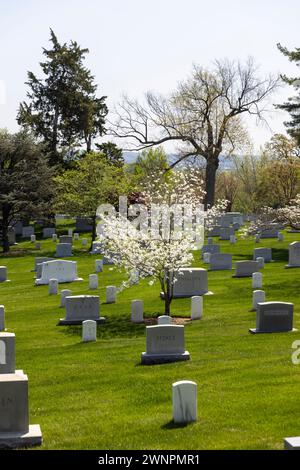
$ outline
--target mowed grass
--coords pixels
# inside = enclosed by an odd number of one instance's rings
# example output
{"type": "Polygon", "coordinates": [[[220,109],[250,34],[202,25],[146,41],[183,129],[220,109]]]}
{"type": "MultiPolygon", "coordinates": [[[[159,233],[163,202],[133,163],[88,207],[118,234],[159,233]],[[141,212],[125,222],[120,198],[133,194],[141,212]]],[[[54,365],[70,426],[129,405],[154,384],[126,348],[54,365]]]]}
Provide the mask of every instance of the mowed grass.
{"type": "MultiPolygon", "coordinates": [[[[98,342],[81,344],[81,327],[57,327],[57,322],[64,314],[64,309],[59,308],[60,296],[48,296],[48,286],[34,287],[34,256],[54,255],[55,245],[51,240],[42,241],[42,251],[34,251],[31,242],[20,242],[9,255],[0,257],[0,265],[7,265],[10,282],[0,284],[0,304],[5,305],[7,329],[16,334],[16,365],[28,375],[30,399],[30,424],[40,424],[43,434],[43,449],[283,449],[283,437],[300,435],[300,409],[299,405],[300,367],[291,363],[292,342],[300,338],[300,269],[284,269],[288,255],[288,244],[300,238],[298,234],[285,234],[285,242],[279,242],[275,239],[263,240],[256,246],[252,240],[239,240],[235,246],[221,241],[222,252],[232,252],[235,260],[251,259],[254,247],[272,247],[274,262],[265,265],[263,271],[263,288],[266,292],[266,301],[276,300],[293,302],[295,306],[294,326],[299,329],[299,333],[251,335],[247,330],[255,325],[255,313],[250,311],[252,304],[252,278],[234,279],[229,271],[209,272],[209,289],[215,294],[204,298],[204,315],[202,320],[188,323],[185,327],[186,349],[192,354],[189,362],[150,366],[140,366],[140,355],[145,349],[145,326],[130,324],[130,304],[132,299],[143,299],[147,318],[163,314],[163,302],[159,299],[159,285],[149,286],[146,281],[118,294],[117,304],[105,305],[105,286],[119,285],[124,276],[107,265],[99,276],[100,291],[88,291],[88,275],[94,272],[94,262],[98,256],[88,254],[87,248],[82,248],[81,241],[74,243],[74,260],[78,261],[78,273],[85,281],[59,285],[60,289],[70,288],[74,294],[100,294],[102,315],[108,320],[98,327],[98,342]],[[185,426],[175,426],[172,422],[172,382],[184,379],[196,381],[198,385],[198,422],[185,426]]],[[[172,315],[190,316],[190,299],[179,299],[172,302],[172,315]]],[[[200,260],[199,252],[195,252],[195,266],[204,266],[200,260]]]]}

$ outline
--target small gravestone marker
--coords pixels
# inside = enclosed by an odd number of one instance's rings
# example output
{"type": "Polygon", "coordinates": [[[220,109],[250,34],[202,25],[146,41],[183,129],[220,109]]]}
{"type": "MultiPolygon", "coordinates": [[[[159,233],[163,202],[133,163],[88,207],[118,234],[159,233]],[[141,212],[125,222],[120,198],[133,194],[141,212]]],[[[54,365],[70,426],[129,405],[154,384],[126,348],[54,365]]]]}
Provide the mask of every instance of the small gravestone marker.
{"type": "Polygon", "coordinates": [[[284,235],[280,232],[278,232],[278,241],[281,242],[284,240],[284,235]]]}
{"type": "Polygon", "coordinates": [[[178,424],[182,424],[197,421],[197,383],[190,381],[179,381],[172,384],[173,415],[174,423],[178,424]]]}
{"type": "Polygon", "coordinates": [[[96,274],[90,274],[89,277],[89,288],[90,290],[94,290],[98,289],[98,275],[96,274]]]}
{"type": "Polygon", "coordinates": [[[52,240],[53,242],[57,242],[58,237],[57,234],[53,234],[52,236],[52,240]]]}
{"type": "Polygon", "coordinates": [[[7,275],[7,267],[5,266],[0,266],[0,283],[3,282],[8,282],[7,275]]]}
{"type": "Polygon", "coordinates": [[[83,238],[82,241],[82,246],[85,246],[83,247],[87,246],[87,238],[83,238]]]}
{"type": "Polygon", "coordinates": [[[262,279],[263,277],[261,273],[257,272],[256,272],[252,274],[252,288],[255,289],[261,289],[262,287],[262,279]]]}
{"type": "Polygon", "coordinates": [[[79,234],[80,233],[75,232],[73,236],[75,241],[78,241],[80,237],[79,234]]]}
{"type": "Polygon", "coordinates": [[[82,342],[93,342],[97,340],[97,322],[93,320],[86,320],[82,322],[82,342]]]}
{"type": "Polygon", "coordinates": [[[143,352],[141,356],[141,363],[144,365],[158,364],[172,362],[190,360],[190,355],[188,351],[185,351],[184,336],[184,326],[180,325],[156,325],[146,327],[146,352],[143,352]]]}
{"type": "Polygon", "coordinates": [[[5,330],[5,309],[3,305],[0,305],[0,332],[5,330]]]}
{"type": "Polygon", "coordinates": [[[265,264],[265,261],[263,257],[257,257],[256,260],[258,264],[258,269],[263,269],[265,264]]]}
{"type": "Polygon", "coordinates": [[[207,264],[211,263],[210,262],[211,253],[206,252],[204,253],[203,254],[203,263],[207,264]]]}
{"type": "Polygon", "coordinates": [[[255,243],[260,243],[260,238],[261,238],[259,234],[256,234],[255,237],[255,243]]]}
{"type": "Polygon", "coordinates": [[[0,335],[0,374],[11,374],[15,373],[15,334],[5,332],[1,332],[0,335]]]}
{"type": "Polygon", "coordinates": [[[101,260],[96,260],[95,263],[95,269],[96,273],[104,271],[103,270],[103,261],[101,260]]]}
{"type": "Polygon", "coordinates": [[[41,248],[41,244],[42,243],[39,242],[35,243],[35,248],[36,250],[40,250],[41,248]]]}
{"type": "Polygon", "coordinates": [[[69,237],[73,237],[73,229],[69,228],[71,229],[68,229],[68,235],[69,237]]]}
{"type": "Polygon", "coordinates": [[[65,289],[61,291],[61,300],[60,307],[65,307],[66,301],[66,297],[71,296],[72,296],[72,291],[67,289],[65,289]]]}
{"type": "Polygon", "coordinates": [[[284,332],[288,332],[293,330],[293,314],[294,306],[292,303],[280,302],[264,302],[262,303],[258,303],[257,307],[256,320],[256,328],[248,330],[252,333],[269,333],[284,332]]]}
{"type": "Polygon", "coordinates": [[[235,244],[236,243],[236,239],[235,235],[230,235],[230,244],[235,244]]]}
{"type": "Polygon", "coordinates": [[[144,319],[143,318],[143,312],[144,308],[143,301],[141,300],[133,300],[131,303],[131,322],[136,323],[143,323],[144,319]]]}
{"type": "Polygon", "coordinates": [[[35,243],[36,241],[36,237],[34,234],[30,236],[31,240],[31,243],[35,243]]]}
{"type": "Polygon", "coordinates": [[[117,290],[115,286],[107,286],[106,289],[106,303],[114,303],[116,302],[116,298],[117,290]]]}
{"type": "Polygon", "coordinates": [[[254,311],[258,309],[257,308],[258,303],[265,302],[265,291],[261,290],[254,290],[253,293],[253,298],[252,307],[254,311]]]}
{"type": "Polygon", "coordinates": [[[203,297],[199,296],[193,296],[191,299],[191,319],[194,320],[201,319],[203,314],[203,297]]]}
{"type": "Polygon", "coordinates": [[[171,316],[167,315],[162,315],[157,318],[157,324],[160,325],[170,325],[172,324],[172,320],[171,316]]]}
{"type": "Polygon", "coordinates": [[[213,238],[212,237],[208,237],[208,245],[212,245],[213,243],[213,238]]]}
{"type": "Polygon", "coordinates": [[[56,279],[50,279],[49,282],[49,288],[48,286],[49,291],[49,295],[57,295],[58,293],[58,280],[56,279]]]}

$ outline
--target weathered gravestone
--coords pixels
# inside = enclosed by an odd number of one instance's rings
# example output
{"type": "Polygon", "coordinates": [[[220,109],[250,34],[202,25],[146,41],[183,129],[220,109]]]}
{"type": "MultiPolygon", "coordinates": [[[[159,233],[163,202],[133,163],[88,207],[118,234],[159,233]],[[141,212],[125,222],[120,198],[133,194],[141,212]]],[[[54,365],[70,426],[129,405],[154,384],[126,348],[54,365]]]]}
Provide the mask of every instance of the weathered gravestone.
{"type": "Polygon", "coordinates": [[[5,282],[9,282],[9,280],[7,278],[7,267],[5,266],[0,266],[0,283],[5,282]]]}
{"type": "Polygon", "coordinates": [[[286,264],[286,268],[295,268],[300,267],[300,242],[296,241],[289,245],[289,262],[287,266],[286,264]]]}
{"type": "Polygon", "coordinates": [[[258,303],[266,302],[265,301],[265,291],[261,290],[254,290],[253,293],[252,308],[254,312],[255,310],[256,312],[258,303]]]}
{"type": "Polygon", "coordinates": [[[52,241],[56,243],[58,239],[58,238],[57,234],[53,234],[52,237],[52,241]]]}
{"type": "Polygon", "coordinates": [[[263,231],[262,231],[260,235],[261,239],[270,238],[278,238],[278,233],[279,229],[278,227],[274,227],[274,228],[267,229],[263,231]]]}
{"type": "Polygon", "coordinates": [[[35,284],[40,285],[49,284],[49,279],[57,279],[59,283],[65,283],[77,281],[82,281],[82,278],[78,278],[77,271],[77,263],[73,261],[57,260],[53,260],[55,261],[50,261],[42,263],[42,270],[41,277],[36,279],[35,284]]]}
{"type": "Polygon", "coordinates": [[[257,260],[258,257],[262,257],[266,263],[271,262],[272,260],[272,249],[270,248],[266,248],[263,247],[259,248],[255,248],[254,251],[253,256],[253,260],[257,260]]]}
{"type": "Polygon", "coordinates": [[[157,364],[189,360],[190,356],[189,352],[185,350],[184,333],[184,326],[180,325],[157,325],[146,327],[146,352],[143,352],[141,356],[141,363],[145,365],[157,364]]]}
{"type": "Polygon", "coordinates": [[[219,237],[220,235],[221,227],[220,225],[216,225],[212,227],[208,232],[208,236],[211,237],[219,237]]]}
{"type": "Polygon", "coordinates": [[[56,246],[56,252],[55,257],[62,258],[69,257],[73,256],[72,251],[72,244],[68,243],[58,243],[56,246]]]}
{"type": "Polygon", "coordinates": [[[197,421],[197,384],[194,382],[184,380],[186,381],[179,381],[172,384],[172,390],[173,412],[173,420],[175,424],[183,424],[197,421]]]}
{"type": "Polygon", "coordinates": [[[257,257],[256,260],[258,264],[258,269],[263,269],[265,264],[265,261],[263,257],[257,257]]]}
{"type": "Polygon", "coordinates": [[[43,238],[52,238],[55,233],[55,227],[45,227],[47,228],[43,228],[43,238]]]}
{"type": "Polygon", "coordinates": [[[235,232],[233,227],[230,227],[226,228],[221,228],[220,233],[220,240],[230,240],[230,237],[233,236],[234,236],[235,232]]]}
{"type": "Polygon", "coordinates": [[[97,322],[93,320],[86,320],[82,322],[82,342],[95,342],[97,339],[97,322]]]}
{"type": "Polygon", "coordinates": [[[75,296],[66,297],[65,301],[66,309],[66,315],[64,319],[60,319],[58,325],[77,325],[82,324],[83,321],[88,320],[93,320],[99,323],[103,323],[105,320],[105,318],[99,316],[100,310],[100,303],[99,296],[79,295],[75,296]]]}
{"type": "Polygon", "coordinates": [[[32,235],[34,235],[34,227],[32,226],[27,226],[22,228],[22,238],[31,238],[32,235]]]}
{"type": "Polygon", "coordinates": [[[116,302],[116,298],[117,292],[116,286],[107,286],[106,289],[106,302],[107,304],[114,303],[116,302]]]}
{"type": "Polygon", "coordinates": [[[66,297],[71,296],[72,296],[72,291],[68,289],[63,289],[65,290],[61,290],[61,298],[60,307],[65,307],[66,301],[66,297]]]}
{"type": "Polygon", "coordinates": [[[98,275],[96,274],[90,274],[89,277],[89,288],[90,290],[94,290],[98,289],[98,275]]]}
{"type": "MultiPolygon", "coordinates": [[[[186,298],[194,296],[200,296],[208,293],[208,279],[207,270],[202,268],[180,268],[175,275],[176,281],[173,286],[173,298],[186,298]]],[[[163,293],[161,293],[161,297],[164,297],[163,293]]]]}
{"type": "Polygon", "coordinates": [[[102,272],[103,270],[103,260],[96,260],[95,263],[95,269],[96,273],[102,272]]]}
{"type": "Polygon", "coordinates": [[[80,237],[79,233],[75,232],[73,235],[74,240],[77,241],[81,238],[80,237]]]}
{"type": "Polygon", "coordinates": [[[144,319],[143,320],[144,305],[142,300],[133,300],[131,303],[131,322],[136,323],[143,323],[144,319]]]}
{"type": "Polygon", "coordinates": [[[15,335],[11,333],[0,333],[0,449],[6,448],[8,449],[26,447],[42,444],[42,435],[39,425],[29,425],[28,387],[28,377],[20,370],[15,371],[15,335]]]}
{"type": "Polygon", "coordinates": [[[223,253],[220,253],[216,254],[211,254],[210,259],[210,269],[211,271],[220,270],[232,270],[232,256],[231,254],[223,253]]]}
{"type": "Polygon", "coordinates": [[[256,328],[248,330],[252,333],[267,333],[286,332],[293,331],[293,314],[294,306],[292,303],[280,302],[265,302],[257,304],[256,323],[256,328]]]}
{"type": "Polygon", "coordinates": [[[261,273],[257,272],[256,272],[252,274],[252,288],[255,289],[261,289],[262,287],[262,281],[263,277],[261,273]]]}
{"type": "Polygon", "coordinates": [[[68,235],[63,235],[59,237],[59,243],[66,244],[71,244],[72,246],[73,241],[73,237],[68,235]]]}
{"type": "Polygon", "coordinates": [[[49,295],[57,295],[58,293],[58,283],[57,279],[50,279],[49,282],[48,289],[49,295]]]}
{"type": "Polygon", "coordinates": [[[8,229],[8,237],[9,245],[15,245],[16,243],[16,235],[15,231],[13,227],[9,226],[8,229]]]}
{"type": "Polygon", "coordinates": [[[240,277],[252,277],[253,272],[258,272],[259,268],[259,265],[257,261],[237,261],[236,264],[236,268],[235,277],[239,278],[240,277]]]}
{"type": "Polygon", "coordinates": [[[213,254],[218,253],[220,253],[220,245],[214,244],[207,244],[209,245],[204,245],[201,250],[203,260],[204,258],[204,254],[207,253],[213,254]]]}
{"type": "Polygon", "coordinates": [[[32,235],[30,236],[31,242],[31,243],[35,243],[36,241],[36,235],[32,235]]]}
{"type": "Polygon", "coordinates": [[[103,242],[94,241],[93,243],[92,241],[92,250],[89,252],[92,254],[103,254],[103,242]]]}

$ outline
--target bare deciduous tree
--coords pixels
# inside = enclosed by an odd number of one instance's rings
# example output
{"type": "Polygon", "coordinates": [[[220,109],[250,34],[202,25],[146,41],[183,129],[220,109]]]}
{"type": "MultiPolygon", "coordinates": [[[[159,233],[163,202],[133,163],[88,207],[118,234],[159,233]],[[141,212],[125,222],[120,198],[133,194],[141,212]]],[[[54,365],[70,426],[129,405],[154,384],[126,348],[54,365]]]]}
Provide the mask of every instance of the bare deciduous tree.
{"type": "Polygon", "coordinates": [[[262,79],[258,76],[257,68],[251,58],[244,64],[226,61],[216,61],[213,71],[208,71],[199,66],[194,66],[191,77],[179,84],[176,90],[167,97],[149,92],[145,96],[145,103],[142,104],[125,96],[122,102],[118,106],[110,131],[113,136],[126,139],[128,143],[126,150],[139,150],[177,140],[180,145],[180,154],[171,167],[190,157],[203,157],[206,161],[205,188],[206,192],[205,205],[214,205],[216,174],[219,164],[219,158],[221,154],[232,154],[245,139],[247,135],[241,119],[243,113],[254,115],[261,121],[266,110],[263,105],[267,97],[272,93],[279,83],[279,78],[270,76],[262,79]]]}

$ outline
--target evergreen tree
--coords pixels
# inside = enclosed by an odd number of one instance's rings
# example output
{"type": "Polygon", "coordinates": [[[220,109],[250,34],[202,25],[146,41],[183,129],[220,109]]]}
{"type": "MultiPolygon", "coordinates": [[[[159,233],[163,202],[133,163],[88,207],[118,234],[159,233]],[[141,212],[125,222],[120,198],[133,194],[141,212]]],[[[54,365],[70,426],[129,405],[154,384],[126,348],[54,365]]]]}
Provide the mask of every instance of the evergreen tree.
{"type": "Polygon", "coordinates": [[[44,78],[39,78],[32,72],[28,72],[28,79],[26,83],[31,90],[27,93],[28,103],[24,102],[20,104],[17,120],[20,125],[31,130],[35,135],[45,143],[50,156],[50,163],[55,165],[63,163],[64,154],[74,152],[74,148],[84,142],[88,152],[91,148],[92,138],[103,135],[105,131],[104,125],[107,108],[105,102],[106,97],[96,98],[97,87],[94,83],[94,79],[91,72],[82,64],[89,49],[83,49],[74,40],[68,44],[60,44],[54,33],[51,29],[51,38],[52,48],[48,50],[44,48],[43,53],[47,60],[40,63],[44,78]]]}
{"type": "MultiPolygon", "coordinates": [[[[290,78],[282,74],[282,80],[289,85],[294,86],[298,94],[288,99],[288,101],[280,105],[275,106],[288,112],[291,116],[291,120],[284,123],[290,136],[297,140],[298,145],[300,145],[300,78],[290,77],[290,78]]],[[[290,51],[286,48],[278,44],[277,47],[291,62],[295,62],[298,67],[300,64],[300,48],[296,48],[294,51],[290,51]]]]}
{"type": "Polygon", "coordinates": [[[124,166],[124,160],[123,153],[122,149],[118,148],[117,145],[111,142],[108,142],[100,144],[96,144],[97,149],[104,155],[108,163],[112,165],[120,168],[124,166]]]}
{"type": "Polygon", "coordinates": [[[0,131],[0,236],[4,253],[9,251],[8,227],[21,219],[31,219],[44,216],[49,213],[50,201],[53,194],[53,189],[52,178],[54,169],[49,167],[43,150],[40,145],[36,144],[30,135],[23,131],[16,134],[10,134],[6,131],[0,131]]]}

